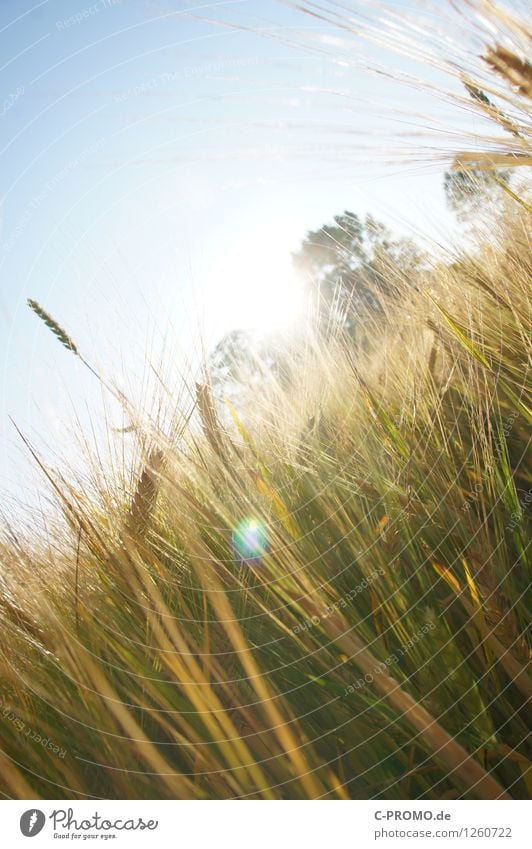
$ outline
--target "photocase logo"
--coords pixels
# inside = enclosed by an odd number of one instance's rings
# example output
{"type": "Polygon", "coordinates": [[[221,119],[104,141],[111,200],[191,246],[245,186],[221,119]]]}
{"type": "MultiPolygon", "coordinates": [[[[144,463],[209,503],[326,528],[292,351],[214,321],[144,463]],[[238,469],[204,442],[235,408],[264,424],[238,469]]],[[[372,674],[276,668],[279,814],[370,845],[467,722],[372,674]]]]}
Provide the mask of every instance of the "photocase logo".
{"type": "Polygon", "coordinates": [[[40,832],[44,826],[46,819],[44,813],[37,809],[30,809],[23,814],[20,819],[20,828],[23,835],[27,837],[33,837],[40,833],[40,832]]]}

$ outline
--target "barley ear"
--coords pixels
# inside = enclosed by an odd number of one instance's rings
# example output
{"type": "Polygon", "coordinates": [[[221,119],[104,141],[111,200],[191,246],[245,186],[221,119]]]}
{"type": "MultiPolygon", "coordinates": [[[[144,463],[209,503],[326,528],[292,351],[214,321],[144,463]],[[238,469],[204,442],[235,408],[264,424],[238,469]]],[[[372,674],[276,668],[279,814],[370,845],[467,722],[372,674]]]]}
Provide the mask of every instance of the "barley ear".
{"type": "Polygon", "coordinates": [[[150,452],[147,462],[143,469],[139,479],[131,506],[130,515],[128,522],[128,530],[134,532],[140,536],[144,535],[148,527],[150,517],[153,511],[157,497],[159,486],[159,476],[163,465],[164,457],[163,453],[159,448],[154,448],[150,452]]]}
{"type": "Polygon", "coordinates": [[[63,346],[79,357],[80,356],[79,352],[75,344],[68,334],[61,327],[40,305],[37,301],[28,298],[27,303],[30,308],[44,323],[52,332],[63,346]]]}
{"type": "Polygon", "coordinates": [[[497,73],[507,81],[510,85],[518,90],[520,94],[532,99],[532,64],[524,58],[520,57],[513,52],[499,45],[493,49],[489,49],[483,57],[484,61],[497,73]]]}
{"type": "Polygon", "coordinates": [[[209,443],[215,452],[220,458],[224,459],[225,455],[223,440],[220,424],[218,420],[211,388],[208,383],[196,383],[196,399],[201,421],[205,435],[209,443]]]}
{"type": "MultiPolygon", "coordinates": [[[[60,325],[42,308],[38,302],[32,299],[28,299],[27,303],[30,308],[44,323],[52,332],[61,344],[68,350],[78,357],[81,361],[103,385],[109,388],[101,376],[87,361],[81,354],[72,339],[60,325]]],[[[115,396],[119,396],[121,401],[124,397],[119,393],[115,391],[115,396]]]]}

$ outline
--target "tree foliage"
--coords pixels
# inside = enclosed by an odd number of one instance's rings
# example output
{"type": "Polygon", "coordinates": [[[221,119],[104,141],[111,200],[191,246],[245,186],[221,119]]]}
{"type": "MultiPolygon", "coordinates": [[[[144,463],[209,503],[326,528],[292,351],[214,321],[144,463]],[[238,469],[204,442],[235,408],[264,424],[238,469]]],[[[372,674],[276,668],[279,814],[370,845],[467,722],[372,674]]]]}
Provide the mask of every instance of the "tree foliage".
{"type": "Polygon", "coordinates": [[[510,172],[503,170],[492,171],[470,168],[461,168],[458,162],[453,168],[445,173],[444,180],[444,189],[448,206],[455,214],[460,221],[464,222],[486,212],[491,216],[497,215],[501,210],[506,195],[501,188],[500,183],[509,184],[510,172]]]}
{"type": "Polygon", "coordinates": [[[261,338],[256,333],[238,329],[225,334],[209,356],[209,375],[215,394],[219,398],[223,396],[230,397],[234,400],[249,392],[268,379],[274,379],[283,383],[288,379],[290,368],[286,349],[276,343],[275,337],[261,338]]]}
{"type": "Polygon", "coordinates": [[[417,270],[421,264],[422,258],[418,248],[412,240],[404,238],[395,238],[385,226],[370,215],[363,218],[347,210],[343,214],[335,216],[333,222],[307,234],[299,250],[293,257],[296,268],[306,276],[308,283],[328,321],[332,318],[352,330],[356,330],[357,316],[380,311],[383,297],[395,297],[397,293],[397,268],[417,270]]]}
{"type": "MultiPolygon", "coordinates": [[[[385,226],[370,215],[361,218],[349,210],[335,217],[332,224],[327,224],[317,230],[308,232],[299,249],[293,256],[294,266],[306,279],[309,292],[317,304],[318,328],[321,332],[342,329],[359,342],[364,336],[364,324],[370,314],[377,317],[382,313],[383,298],[397,297],[398,268],[403,274],[409,271],[414,285],[415,275],[422,263],[422,255],[413,241],[405,238],[395,238],[385,226]]],[[[292,353],[287,354],[286,347],[279,347],[272,338],[265,340],[243,330],[234,330],[224,336],[211,354],[209,364],[210,377],[216,394],[236,395],[244,387],[253,387],[267,375],[282,381],[289,380],[292,353]]]]}

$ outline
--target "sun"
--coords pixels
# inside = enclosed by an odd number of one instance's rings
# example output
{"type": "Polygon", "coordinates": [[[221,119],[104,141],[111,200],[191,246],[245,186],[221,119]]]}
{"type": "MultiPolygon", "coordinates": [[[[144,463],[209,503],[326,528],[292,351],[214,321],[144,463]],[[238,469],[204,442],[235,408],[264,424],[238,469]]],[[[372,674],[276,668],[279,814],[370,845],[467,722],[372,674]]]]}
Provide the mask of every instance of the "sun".
{"type": "Polygon", "coordinates": [[[251,330],[263,335],[288,332],[304,317],[305,295],[303,282],[294,271],[289,252],[284,253],[261,245],[260,253],[249,248],[228,252],[219,262],[216,277],[210,287],[210,309],[214,311],[214,320],[224,332],[234,329],[251,330]]]}

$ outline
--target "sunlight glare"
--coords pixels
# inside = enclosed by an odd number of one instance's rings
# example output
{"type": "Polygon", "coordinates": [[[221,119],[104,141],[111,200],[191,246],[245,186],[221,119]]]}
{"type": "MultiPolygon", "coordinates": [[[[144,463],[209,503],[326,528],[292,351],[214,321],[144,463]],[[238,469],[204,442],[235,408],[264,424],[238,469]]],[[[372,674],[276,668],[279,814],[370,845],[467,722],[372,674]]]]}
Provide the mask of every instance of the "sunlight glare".
{"type": "Polygon", "coordinates": [[[223,332],[235,329],[253,330],[262,334],[287,332],[303,317],[305,301],[303,283],[294,271],[289,251],[283,254],[262,245],[261,249],[228,252],[217,264],[215,285],[210,286],[209,308],[214,311],[214,319],[223,332]]]}

